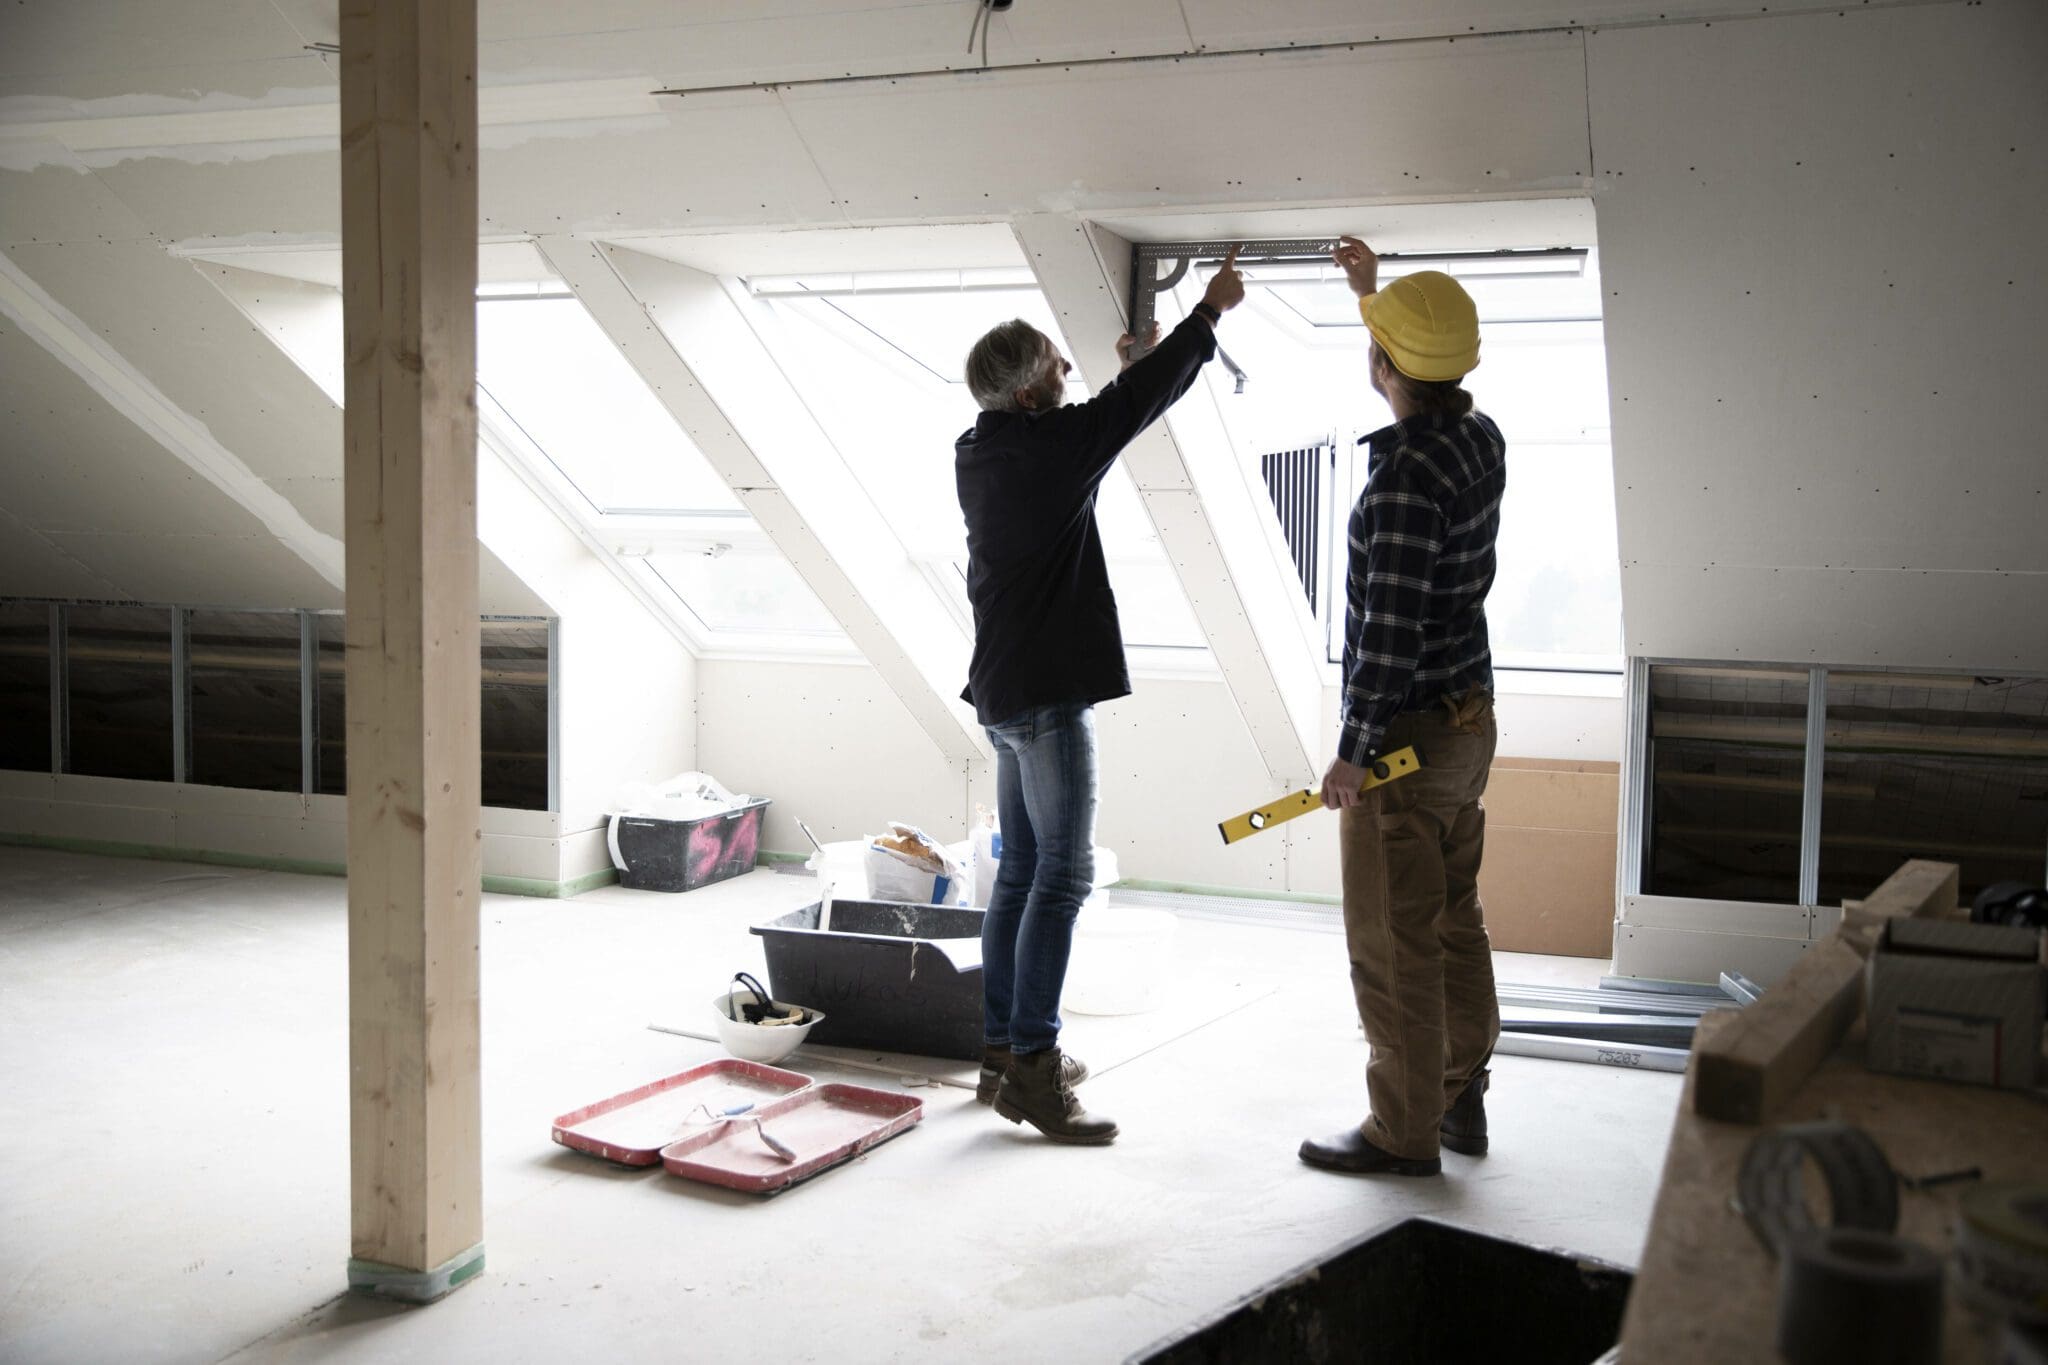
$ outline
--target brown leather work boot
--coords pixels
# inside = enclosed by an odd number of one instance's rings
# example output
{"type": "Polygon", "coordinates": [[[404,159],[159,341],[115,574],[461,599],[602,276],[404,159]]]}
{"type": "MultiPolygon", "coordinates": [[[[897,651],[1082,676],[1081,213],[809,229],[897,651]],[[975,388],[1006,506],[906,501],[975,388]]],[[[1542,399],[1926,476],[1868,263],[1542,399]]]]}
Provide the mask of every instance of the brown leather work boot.
{"type": "Polygon", "coordinates": [[[1010,1068],[1003,1076],[993,1103],[997,1114],[1014,1123],[1028,1122],[1053,1142],[1081,1145],[1102,1145],[1112,1142],[1120,1131],[1114,1120],[1086,1113],[1066,1079],[1063,1055],[1057,1047],[1043,1051],[1013,1055],[1010,1068]]]}
{"type": "Polygon", "coordinates": [[[1489,1086],[1490,1070],[1481,1070],[1464,1088],[1444,1116],[1440,1125],[1440,1143],[1443,1148],[1465,1155],[1477,1156],[1486,1154],[1489,1145],[1488,1127],[1483,1098],[1489,1086]]]}
{"type": "MultiPolygon", "coordinates": [[[[992,1105],[1003,1077],[1010,1065],[1012,1053],[1009,1046],[986,1045],[976,1092],[977,1102],[992,1105]]],[[[1074,1056],[1061,1053],[1061,1074],[1068,1087],[1077,1086],[1089,1077],[1089,1068],[1074,1056]]]]}

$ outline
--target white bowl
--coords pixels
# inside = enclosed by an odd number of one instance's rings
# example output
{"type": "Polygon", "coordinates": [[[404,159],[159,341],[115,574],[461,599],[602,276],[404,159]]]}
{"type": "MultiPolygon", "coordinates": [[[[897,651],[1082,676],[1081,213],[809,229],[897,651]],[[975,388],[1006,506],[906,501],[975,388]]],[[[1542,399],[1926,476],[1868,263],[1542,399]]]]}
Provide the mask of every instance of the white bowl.
{"type": "MultiPolygon", "coordinates": [[[[734,1018],[735,1000],[731,994],[723,993],[712,1000],[720,1041],[730,1054],[741,1059],[767,1064],[780,1062],[800,1046],[809,1032],[825,1016],[814,1010],[808,1010],[809,1020],[803,1024],[761,1025],[734,1018]]],[[[803,1008],[780,1001],[773,1001],[777,1009],[803,1008]]]]}

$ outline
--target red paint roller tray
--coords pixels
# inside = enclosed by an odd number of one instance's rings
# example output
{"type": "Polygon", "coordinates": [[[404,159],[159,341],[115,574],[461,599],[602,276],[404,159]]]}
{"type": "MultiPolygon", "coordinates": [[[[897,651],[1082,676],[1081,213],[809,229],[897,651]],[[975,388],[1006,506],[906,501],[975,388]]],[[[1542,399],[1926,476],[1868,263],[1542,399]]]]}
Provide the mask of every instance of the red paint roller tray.
{"type": "Polygon", "coordinates": [[[715,1130],[720,1124],[697,1108],[704,1105],[714,1116],[741,1104],[764,1106],[812,1086],[810,1077],[751,1061],[720,1058],[559,1116],[551,1124],[554,1142],[628,1166],[652,1166],[660,1160],[662,1147],[697,1129],[715,1130]]]}
{"type": "Polygon", "coordinates": [[[909,1129],[922,1119],[922,1101],[917,1097],[833,1082],[793,1095],[708,1130],[665,1145],[660,1154],[665,1169],[676,1175],[745,1192],[771,1194],[815,1175],[909,1129]],[[760,1126],[795,1154],[792,1161],[779,1156],[762,1139],[753,1120],[758,1117],[760,1126]]]}

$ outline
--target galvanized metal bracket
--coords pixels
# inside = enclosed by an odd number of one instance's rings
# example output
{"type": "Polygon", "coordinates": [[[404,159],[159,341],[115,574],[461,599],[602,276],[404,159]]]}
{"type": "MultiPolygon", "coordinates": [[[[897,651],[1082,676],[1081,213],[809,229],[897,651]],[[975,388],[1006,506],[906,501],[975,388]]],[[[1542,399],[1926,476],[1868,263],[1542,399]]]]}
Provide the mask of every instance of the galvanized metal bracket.
{"type": "MultiPolygon", "coordinates": [[[[1238,265],[1319,263],[1329,260],[1338,243],[1336,238],[1259,240],[1236,243],[1224,241],[1200,242],[1133,243],[1132,294],[1129,310],[1129,334],[1141,342],[1157,319],[1157,294],[1173,289],[1198,262],[1222,263],[1234,245],[1239,250],[1238,265]]],[[[1237,392],[1242,392],[1248,376],[1219,346],[1218,357],[1234,379],[1237,392]]],[[[1133,358],[1142,356],[1147,348],[1141,344],[1133,347],[1133,358]]]]}

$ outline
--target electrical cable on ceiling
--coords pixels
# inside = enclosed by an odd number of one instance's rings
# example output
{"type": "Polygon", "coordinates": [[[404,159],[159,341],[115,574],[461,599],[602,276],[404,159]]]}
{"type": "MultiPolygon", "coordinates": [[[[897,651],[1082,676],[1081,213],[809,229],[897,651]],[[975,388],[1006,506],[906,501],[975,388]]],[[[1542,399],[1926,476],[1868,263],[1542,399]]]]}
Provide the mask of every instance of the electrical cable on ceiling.
{"type": "Polygon", "coordinates": [[[1009,9],[1014,0],[974,0],[975,12],[966,49],[970,55],[975,52],[977,31],[979,35],[981,65],[985,70],[988,65],[988,32],[995,11],[1009,9]]]}

